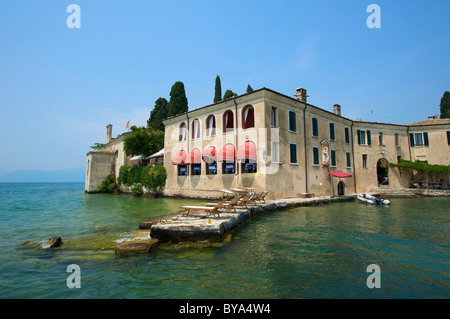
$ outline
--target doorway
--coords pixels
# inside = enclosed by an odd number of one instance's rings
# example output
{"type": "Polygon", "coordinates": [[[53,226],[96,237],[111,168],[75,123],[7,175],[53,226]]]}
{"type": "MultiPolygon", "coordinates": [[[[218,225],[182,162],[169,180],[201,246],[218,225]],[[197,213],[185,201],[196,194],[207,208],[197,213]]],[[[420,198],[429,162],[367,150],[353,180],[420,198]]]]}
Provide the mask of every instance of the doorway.
{"type": "Polygon", "coordinates": [[[377,175],[378,185],[389,185],[389,175],[388,177],[389,171],[389,163],[385,158],[381,158],[383,159],[378,160],[377,165],[377,175]]]}
{"type": "Polygon", "coordinates": [[[340,181],[338,184],[338,196],[342,196],[345,195],[345,185],[343,181],[340,181]]]}

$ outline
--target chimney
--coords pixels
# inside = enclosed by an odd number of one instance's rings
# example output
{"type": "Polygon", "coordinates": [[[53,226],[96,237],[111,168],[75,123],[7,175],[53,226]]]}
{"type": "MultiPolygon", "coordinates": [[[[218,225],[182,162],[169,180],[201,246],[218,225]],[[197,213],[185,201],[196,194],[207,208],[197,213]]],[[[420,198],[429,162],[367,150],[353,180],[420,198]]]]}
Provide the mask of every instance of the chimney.
{"type": "Polygon", "coordinates": [[[338,104],[334,104],[333,109],[334,114],[341,116],[341,106],[338,104]]]}
{"type": "Polygon", "coordinates": [[[105,127],[107,128],[106,140],[106,144],[107,144],[111,141],[112,137],[112,126],[113,125],[109,124],[105,127]]]}
{"type": "Polygon", "coordinates": [[[296,94],[294,95],[297,99],[298,100],[305,103],[307,102],[307,99],[308,95],[306,93],[306,89],[302,88],[297,88],[296,90],[296,94]]]}

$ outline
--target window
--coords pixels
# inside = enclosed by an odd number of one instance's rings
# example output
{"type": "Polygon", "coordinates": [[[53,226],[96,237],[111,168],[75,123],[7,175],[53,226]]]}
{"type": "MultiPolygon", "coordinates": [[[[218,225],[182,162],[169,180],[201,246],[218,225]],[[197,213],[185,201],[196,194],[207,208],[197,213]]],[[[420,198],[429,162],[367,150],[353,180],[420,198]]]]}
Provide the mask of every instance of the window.
{"type": "Polygon", "coordinates": [[[382,146],[383,144],[383,132],[378,132],[379,145],[382,146]]]}
{"type": "Polygon", "coordinates": [[[271,125],[272,127],[276,127],[277,125],[277,109],[276,107],[272,107],[271,110],[271,125]]]}
{"type": "Polygon", "coordinates": [[[297,145],[294,143],[289,143],[290,151],[290,164],[297,164],[297,145]]]}
{"type": "Polygon", "coordinates": [[[215,116],[213,115],[209,115],[206,120],[206,136],[215,136],[216,132],[216,125],[215,116]]]}
{"type": "Polygon", "coordinates": [[[399,134],[397,133],[395,133],[395,146],[399,146],[399,134]]]}
{"type": "Polygon", "coordinates": [[[313,165],[319,165],[319,148],[314,146],[313,147],[313,165]]]}
{"type": "Polygon", "coordinates": [[[272,162],[279,162],[279,143],[277,142],[272,142],[272,151],[271,149],[272,155],[272,162]]]}
{"type": "Polygon", "coordinates": [[[399,162],[403,159],[402,158],[401,156],[397,156],[397,163],[401,163],[399,162]]]}
{"type": "Polygon", "coordinates": [[[345,132],[345,143],[349,144],[350,142],[350,137],[349,128],[347,127],[344,128],[345,132]]]}
{"type": "Polygon", "coordinates": [[[192,164],[190,165],[191,167],[191,175],[201,175],[201,164],[192,164]]]}
{"type": "Polygon", "coordinates": [[[186,140],[186,125],[184,122],[180,124],[179,129],[179,141],[183,141],[186,140]]]}
{"type": "Polygon", "coordinates": [[[347,168],[350,168],[351,166],[351,156],[350,152],[346,152],[346,162],[347,168]]]}
{"type": "Polygon", "coordinates": [[[226,162],[222,163],[222,173],[225,174],[235,174],[235,163],[224,163],[226,162]]]}
{"type": "Polygon", "coordinates": [[[241,172],[244,173],[256,173],[257,171],[257,167],[256,163],[250,163],[248,159],[246,159],[244,163],[243,161],[241,164],[241,172]]]}
{"type": "Polygon", "coordinates": [[[296,113],[293,111],[289,111],[289,131],[292,132],[296,132],[296,113]]]}
{"type": "Polygon", "coordinates": [[[177,172],[178,176],[187,176],[187,165],[177,165],[177,172]]]}
{"type": "Polygon", "coordinates": [[[427,131],[422,133],[410,133],[410,139],[411,145],[412,147],[417,146],[429,146],[428,135],[427,131]]]}
{"type": "Polygon", "coordinates": [[[200,137],[200,123],[198,119],[194,119],[192,123],[192,139],[196,139],[200,137]]]}
{"type": "Polygon", "coordinates": [[[234,127],[234,115],[232,111],[230,109],[223,114],[223,133],[225,133],[233,131],[234,127]]]}
{"type": "Polygon", "coordinates": [[[330,150],[331,160],[331,165],[332,167],[336,167],[336,151],[333,149],[330,150]]]}
{"type": "Polygon", "coordinates": [[[447,137],[448,145],[450,145],[450,131],[447,131],[447,137]]]}
{"type": "Polygon", "coordinates": [[[217,173],[217,162],[215,161],[211,163],[207,163],[206,161],[206,175],[216,175],[217,173]]]}
{"type": "Polygon", "coordinates": [[[254,110],[253,106],[249,105],[248,105],[244,107],[242,111],[242,128],[244,129],[253,128],[254,126],[254,110]]]}
{"type": "Polygon", "coordinates": [[[357,130],[358,144],[361,145],[371,145],[371,134],[370,130],[357,130]]]}
{"type": "Polygon", "coordinates": [[[318,135],[318,123],[317,118],[312,118],[312,135],[313,137],[317,137],[318,135]]]}
{"type": "Polygon", "coordinates": [[[329,134],[330,140],[334,141],[335,140],[335,136],[334,123],[329,123],[329,134]]]}
{"type": "Polygon", "coordinates": [[[362,157],[362,164],[363,168],[367,168],[367,154],[363,154],[362,157]]]}

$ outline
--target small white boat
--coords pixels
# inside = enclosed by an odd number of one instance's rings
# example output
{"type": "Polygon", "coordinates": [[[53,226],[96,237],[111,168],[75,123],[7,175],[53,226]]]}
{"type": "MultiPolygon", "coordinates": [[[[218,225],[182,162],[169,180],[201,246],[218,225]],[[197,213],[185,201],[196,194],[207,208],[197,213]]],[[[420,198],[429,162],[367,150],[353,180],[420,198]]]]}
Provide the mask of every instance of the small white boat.
{"type": "Polygon", "coordinates": [[[386,199],[381,199],[383,198],[373,196],[369,194],[358,194],[357,196],[357,200],[373,205],[389,205],[390,203],[390,201],[386,199]]]}

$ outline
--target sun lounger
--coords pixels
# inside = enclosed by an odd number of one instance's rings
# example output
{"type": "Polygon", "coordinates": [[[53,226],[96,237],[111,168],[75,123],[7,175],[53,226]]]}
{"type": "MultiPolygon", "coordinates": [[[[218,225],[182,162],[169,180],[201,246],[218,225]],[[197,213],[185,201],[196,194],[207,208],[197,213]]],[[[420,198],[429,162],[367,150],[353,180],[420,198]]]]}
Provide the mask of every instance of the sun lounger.
{"type": "Polygon", "coordinates": [[[257,197],[253,200],[260,202],[263,201],[261,202],[265,202],[265,198],[267,195],[269,191],[264,191],[260,193],[259,193],[257,197]]]}
{"type": "Polygon", "coordinates": [[[182,214],[182,216],[188,216],[191,211],[194,210],[200,211],[204,211],[208,213],[208,215],[214,215],[212,216],[218,215],[216,216],[220,217],[218,210],[223,205],[225,201],[223,199],[221,202],[217,203],[215,203],[215,206],[182,206],[178,208],[185,210],[184,211],[182,214]]]}
{"type": "Polygon", "coordinates": [[[250,201],[252,197],[256,195],[257,194],[247,194],[247,195],[240,199],[235,206],[239,206],[243,207],[248,208],[247,205],[250,201]]]}

